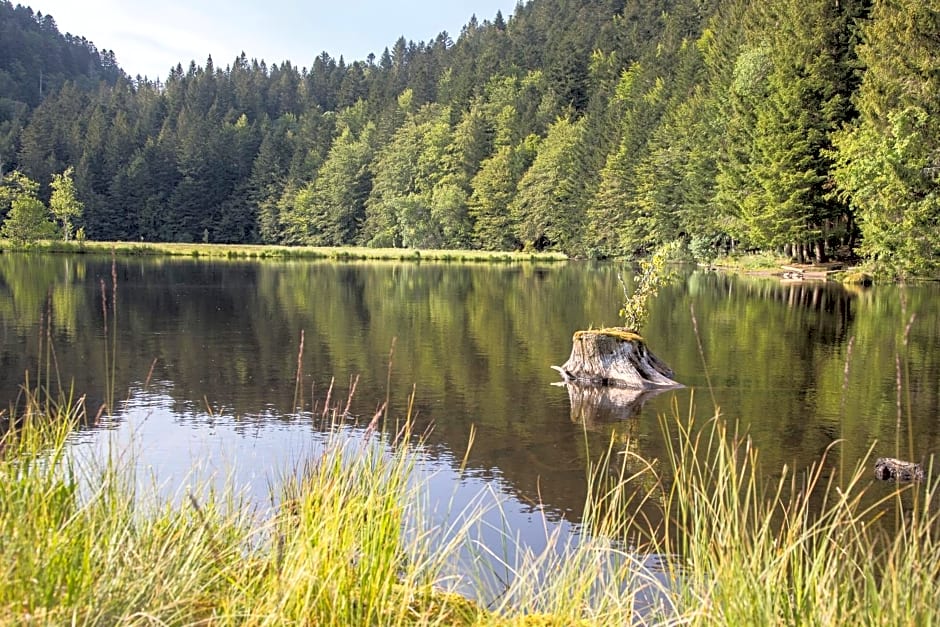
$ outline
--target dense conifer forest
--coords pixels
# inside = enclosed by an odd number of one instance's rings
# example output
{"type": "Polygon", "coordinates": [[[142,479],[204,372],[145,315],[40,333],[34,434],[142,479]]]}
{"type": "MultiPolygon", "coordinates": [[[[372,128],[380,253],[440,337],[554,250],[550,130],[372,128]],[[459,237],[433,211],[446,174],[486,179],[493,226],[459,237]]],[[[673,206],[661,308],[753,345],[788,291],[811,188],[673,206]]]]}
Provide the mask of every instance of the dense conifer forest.
{"type": "MultiPolygon", "coordinates": [[[[49,201],[54,177],[74,167],[74,191],[85,210],[71,224],[90,239],[459,248],[559,250],[576,257],[634,256],[679,239],[700,260],[728,250],[776,250],[806,261],[856,253],[893,275],[937,275],[940,258],[940,0],[531,0],[519,3],[510,17],[470,18],[459,34],[442,33],[428,43],[399,39],[377,56],[351,61],[320,55],[270,65],[245,53],[234,59],[181,62],[159,81],[126,76],[113,53],[58,30],[53,17],[0,0],[0,170],[36,181],[38,200],[49,201]]],[[[9,192],[0,203],[0,222],[10,210],[9,192]]]]}

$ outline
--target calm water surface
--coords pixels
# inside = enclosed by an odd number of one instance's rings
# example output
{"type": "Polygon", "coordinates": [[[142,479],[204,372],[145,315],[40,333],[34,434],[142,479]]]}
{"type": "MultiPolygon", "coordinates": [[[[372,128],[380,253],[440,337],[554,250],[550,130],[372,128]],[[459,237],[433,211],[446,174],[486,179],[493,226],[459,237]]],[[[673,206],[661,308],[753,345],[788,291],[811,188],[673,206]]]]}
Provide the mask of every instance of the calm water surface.
{"type": "Polygon", "coordinates": [[[111,259],[80,256],[0,254],[0,401],[13,403],[26,371],[36,375],[45,335],[51,335],[58,372],[94,409],[104,403],[110,345],[104,331],[118,332],[112,367],[118,401],[112,415],[74,435],[77,447],[101,447],[116,440],[132,448],[143,474],[171,493],[200,478],[232,479],[252,497],[264,502],[277,478],[312,454],[323,439],[310,410],[323,402],[332,383],[332,398],[345,400],[356,379],[350,422],[366,422],[388,397],[392,419],[404,417],[412,393],[418,429],[430,428],[421,468],[432,474],[431,489],[442,501],[484,498],[501,507],[500,523],[536,551],[554,530],[575,532],[582,512],[587,464],[607,447],[613,432],[645,457],[662,457],[664,436],[657,418],[677,405],[681,414],[714,415],[716,405],[725,416],[740,420],[752,435],[769,470],[810,465],[834,440],[845,440],[829,463],[855,464],[874,444],[874,455],[913,454],[919,461],[940,450],[940,285],[864,289],[689,271],[657,298],[644,334],[653,350],[688,388],[647,399],[620,413],[574,404],[550,366],[567,360],[573,330],[616,323],[622,266],[584,263],[497,265],[427,263],[227,262],[165,259],[117,259],[116,318],[111,259]],[[901,416],[898,422],[898,362],[902,381],[901,416]],[[102,308],[102,289],[109,309],[106,320],[102,308]],[[466,456],[467,472],[456,471],[466,456]],[[472,427],[476,438],[467,452],[472,427]]]}

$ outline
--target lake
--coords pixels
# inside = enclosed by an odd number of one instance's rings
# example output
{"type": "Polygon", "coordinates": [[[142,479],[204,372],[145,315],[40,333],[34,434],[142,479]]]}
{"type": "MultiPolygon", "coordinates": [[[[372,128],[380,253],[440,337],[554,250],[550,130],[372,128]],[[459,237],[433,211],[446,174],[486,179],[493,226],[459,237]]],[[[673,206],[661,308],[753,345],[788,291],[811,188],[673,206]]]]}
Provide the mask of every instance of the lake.
{"type": "Polygon", "coordinates": [[[318,412],[327,397],[349,407],[348,424],[364,425],[387,399],[390,429],[410,411],[417,431],[425,433],[421,464],[437,501],[459,505],[479,498],[497,508],[497,522],[534,551],[546,546],[553,532],[576,536],[586,494],[586,469],[613,441],[651,459],[663,457],[665,439],[658,416],[693,413],[703,421],[716,412],[740,421],[758,447],[767,473],[810,465],[837,439],[845,442],[827,457],[827,465],[852,467],[872,449],[873,457],[899,455],[921,461],[940,449],[940,284],[858,288],[818,282],[783,282],[778,278],[737,277],[687,268],[654,300],[644,334],[651,350],[672,368],[686,388],[643,399],[620,413],[575,407],[551,366],[567,360],[574,330],[615,324],[623,293],[617,273],[630,277],[625,266],[589,262],[472,264],[420,262],[214,261],[168,258],[120,258],[0,253],[0,402],[12,405],[28,371],[33,382],[40,374],[86,395],[91,415],[109,399],[108,380],[113,380],[114,408],[73,434],[74,447],[98,450],[115,444],[132,450],[140,474],[169,494],[180,494],[194,481],[234,481],[251,498],[266,503],[276,479],[314,453],[323,433],[318,412]]]}

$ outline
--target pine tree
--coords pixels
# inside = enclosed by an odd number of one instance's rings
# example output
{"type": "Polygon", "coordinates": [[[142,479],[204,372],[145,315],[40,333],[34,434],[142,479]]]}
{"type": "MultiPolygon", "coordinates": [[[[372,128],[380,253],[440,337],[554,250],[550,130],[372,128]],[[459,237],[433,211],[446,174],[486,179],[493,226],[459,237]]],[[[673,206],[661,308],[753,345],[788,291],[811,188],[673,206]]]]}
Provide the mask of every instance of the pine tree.
{"type": "MultiPolygon", "coordinates": [[[[373,184],[366,206],[366,221],[361,236],[365,244],[377,247],[399,247],[403,245],[400,218],[402,211],[412,206],[406,204],[406,199],[417,191],[417,165],[421,147],[419,123],[415,117],[412,90],[405,90],[398,98],[399,110],[404,116],[404,121],[395,131],[389,141],[378,152],[372,166],[373,184]]],[[[404,40],[400,38],[395,59],[396,67],[401,68],[404,51],[404,40]]]]}
{"type": "Polygon", "coordinates": [[[838,150],[835,177],[843,194],[857,211],[859,227],[864,237],[860,252],[875,260],[883,271],[902,276],[913,274],[935,276],[940,270],[940,152],[940,73],[940,3],[935,0],[875,0],[869,23],[863,29],[864,44],[859,47],[859,55],[866,69],[856,101],[861,116],[835,140],[838,150]]]}
{"type": "Polygon", "coordinates": [[[436,105],[426,105],[412,112],[414,104],[412,91],[406,89],[399,100],[399,106],[405,114],[405,120],[382,150],[378,154],[372,166],[373,183],[367,204],[366,224],[362,234],[370,246],[440,247],[444,244],[442,228],[433,212],[433,190],[443,177],[445,152],[450,142],[449,109],[436,105]]]}
{"type": "Polygon", "coordinates": [[[634,64],[622,74],[611,106],[623,111],[619,131],[620,141],[616,150],[609,155],[602,170],[595,198],[588,212],[584,246],[590,254],[601,256],[642,254],[649,239],[648,226],[641,218],[637,194],[635,169],[645,153],[648,141],[658,125],[664,110],[666,85],[664,80],[639,64],[634,64]]]}
{"type": "Polygon", "coordinates": [[[444,246],[450,248],[469,248],[472,244],[472,223],[469,211],[469,199],[472,192],[471,181],[492,148],[492,131],[478,103],[464,113],[452,131],[450,143],[446,148],[442,160],[440,178],[431,191],[432,218],[440,227],[444,246]]]}
{"type": "Polygon", "coordinates": [[[719,181],[719,198],[739,216],[740,235],[757,247],[781,249],[790,244],[800,260],[809,252],[822,262],[839,224],[845,224],[848,207],[831,193],[831,163],[832,134],[854,114],[848,100],[854,87],[852,67],[855,60],[850,31],[861,9],[858,2],[831,3],[826,0],[781,0],[765,5],[755,5],[753,17],[757,24],[750,43],[738,57],[735,69],[734,96],[735,108],[728,127],[739,140],[724,163],[719,181]]]}
{"type": "Polygon", "coordinates": [[[473,233],[476,245],[486,250],[512,250],[521,247],[521,242],[515,237],[516,229],[509,207],[510,203],[515,195],[518,182],[536,157],[539,141],[536,135],[530,135],[515,146],[501,145],[490,158],[486,159],[473,179],[471,185],[474,190],[468,202],[468,209],[471,218],[474,222],[473,233]]]}
{"type": "Polygon", "coordinates": [[[582,223],[582,216],[575,201],[575,195],[578,190],[578,167],[575,148],[579,141],[583,126],[564,117],[551,126],[546,138],[539,144],[537,154],[532,164],[518,183],[516,195],[508,207],[518,238],[526,249],[543,250],[549,248],[561,250],[571,254],[577,253],[582,223]]]}
{"type": "Polygon", "coordinates": [[[327,158],[319,170],[316,179],[297,195],[291,212],[287,217],[286,241],[321,246],[339,246],[354,243],[365,218],[365,202],[371,187],[371,173],[369,168],[374,152],[372,143],[375,132],[374,124],[369,124],[356,136],[351,128],[346,127],[340,136],[335,140],[327,158]]]}

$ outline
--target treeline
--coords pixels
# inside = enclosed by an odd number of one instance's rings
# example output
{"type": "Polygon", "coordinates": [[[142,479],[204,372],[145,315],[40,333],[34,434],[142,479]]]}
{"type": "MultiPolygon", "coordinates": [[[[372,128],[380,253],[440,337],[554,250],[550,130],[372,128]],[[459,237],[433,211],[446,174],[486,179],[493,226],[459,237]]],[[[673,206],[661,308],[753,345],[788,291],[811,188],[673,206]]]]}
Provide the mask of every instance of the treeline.
{"type": "Polygon", "coordinates": [[[52,16],[35,13],[28,7],[14,6],[6,0],[0,0],[0,172],[6,172],[15,166],[19,135],[28,121],[30,112],[48,95],[57,92],[66,81],[72,81],[85,90],[94,89],[103,81],[111,85],[123,74],[112,51],[99,51],[93,43],[81,37],[60,34],[52,16]]]}
{"type": "Polygon", "coordinates": [[[323,53],[304,69],[287,62],[271,65],[242,55],[221,69],[211,60],[174,68],[163,83],[121,76],[91,89],[77,79],[45,94],[0,159],[47,188],[54,175],[74,166],[76,195],[86,208],[80,224],[90,239],[105,239],[556,250],[583,257],[636,255],[678,238],[703,260],[730,248],[786,251],[799,260],[858,252],[893,274],[935,274],[940,264],[940,4],[939,0],[769,0],[760,4],[738,0],[534,0],[518,5],[510,19],[470,20],[455,41],[445,32],[430,42],[398,41],[379,56],[349,63],[323,53]]]}

